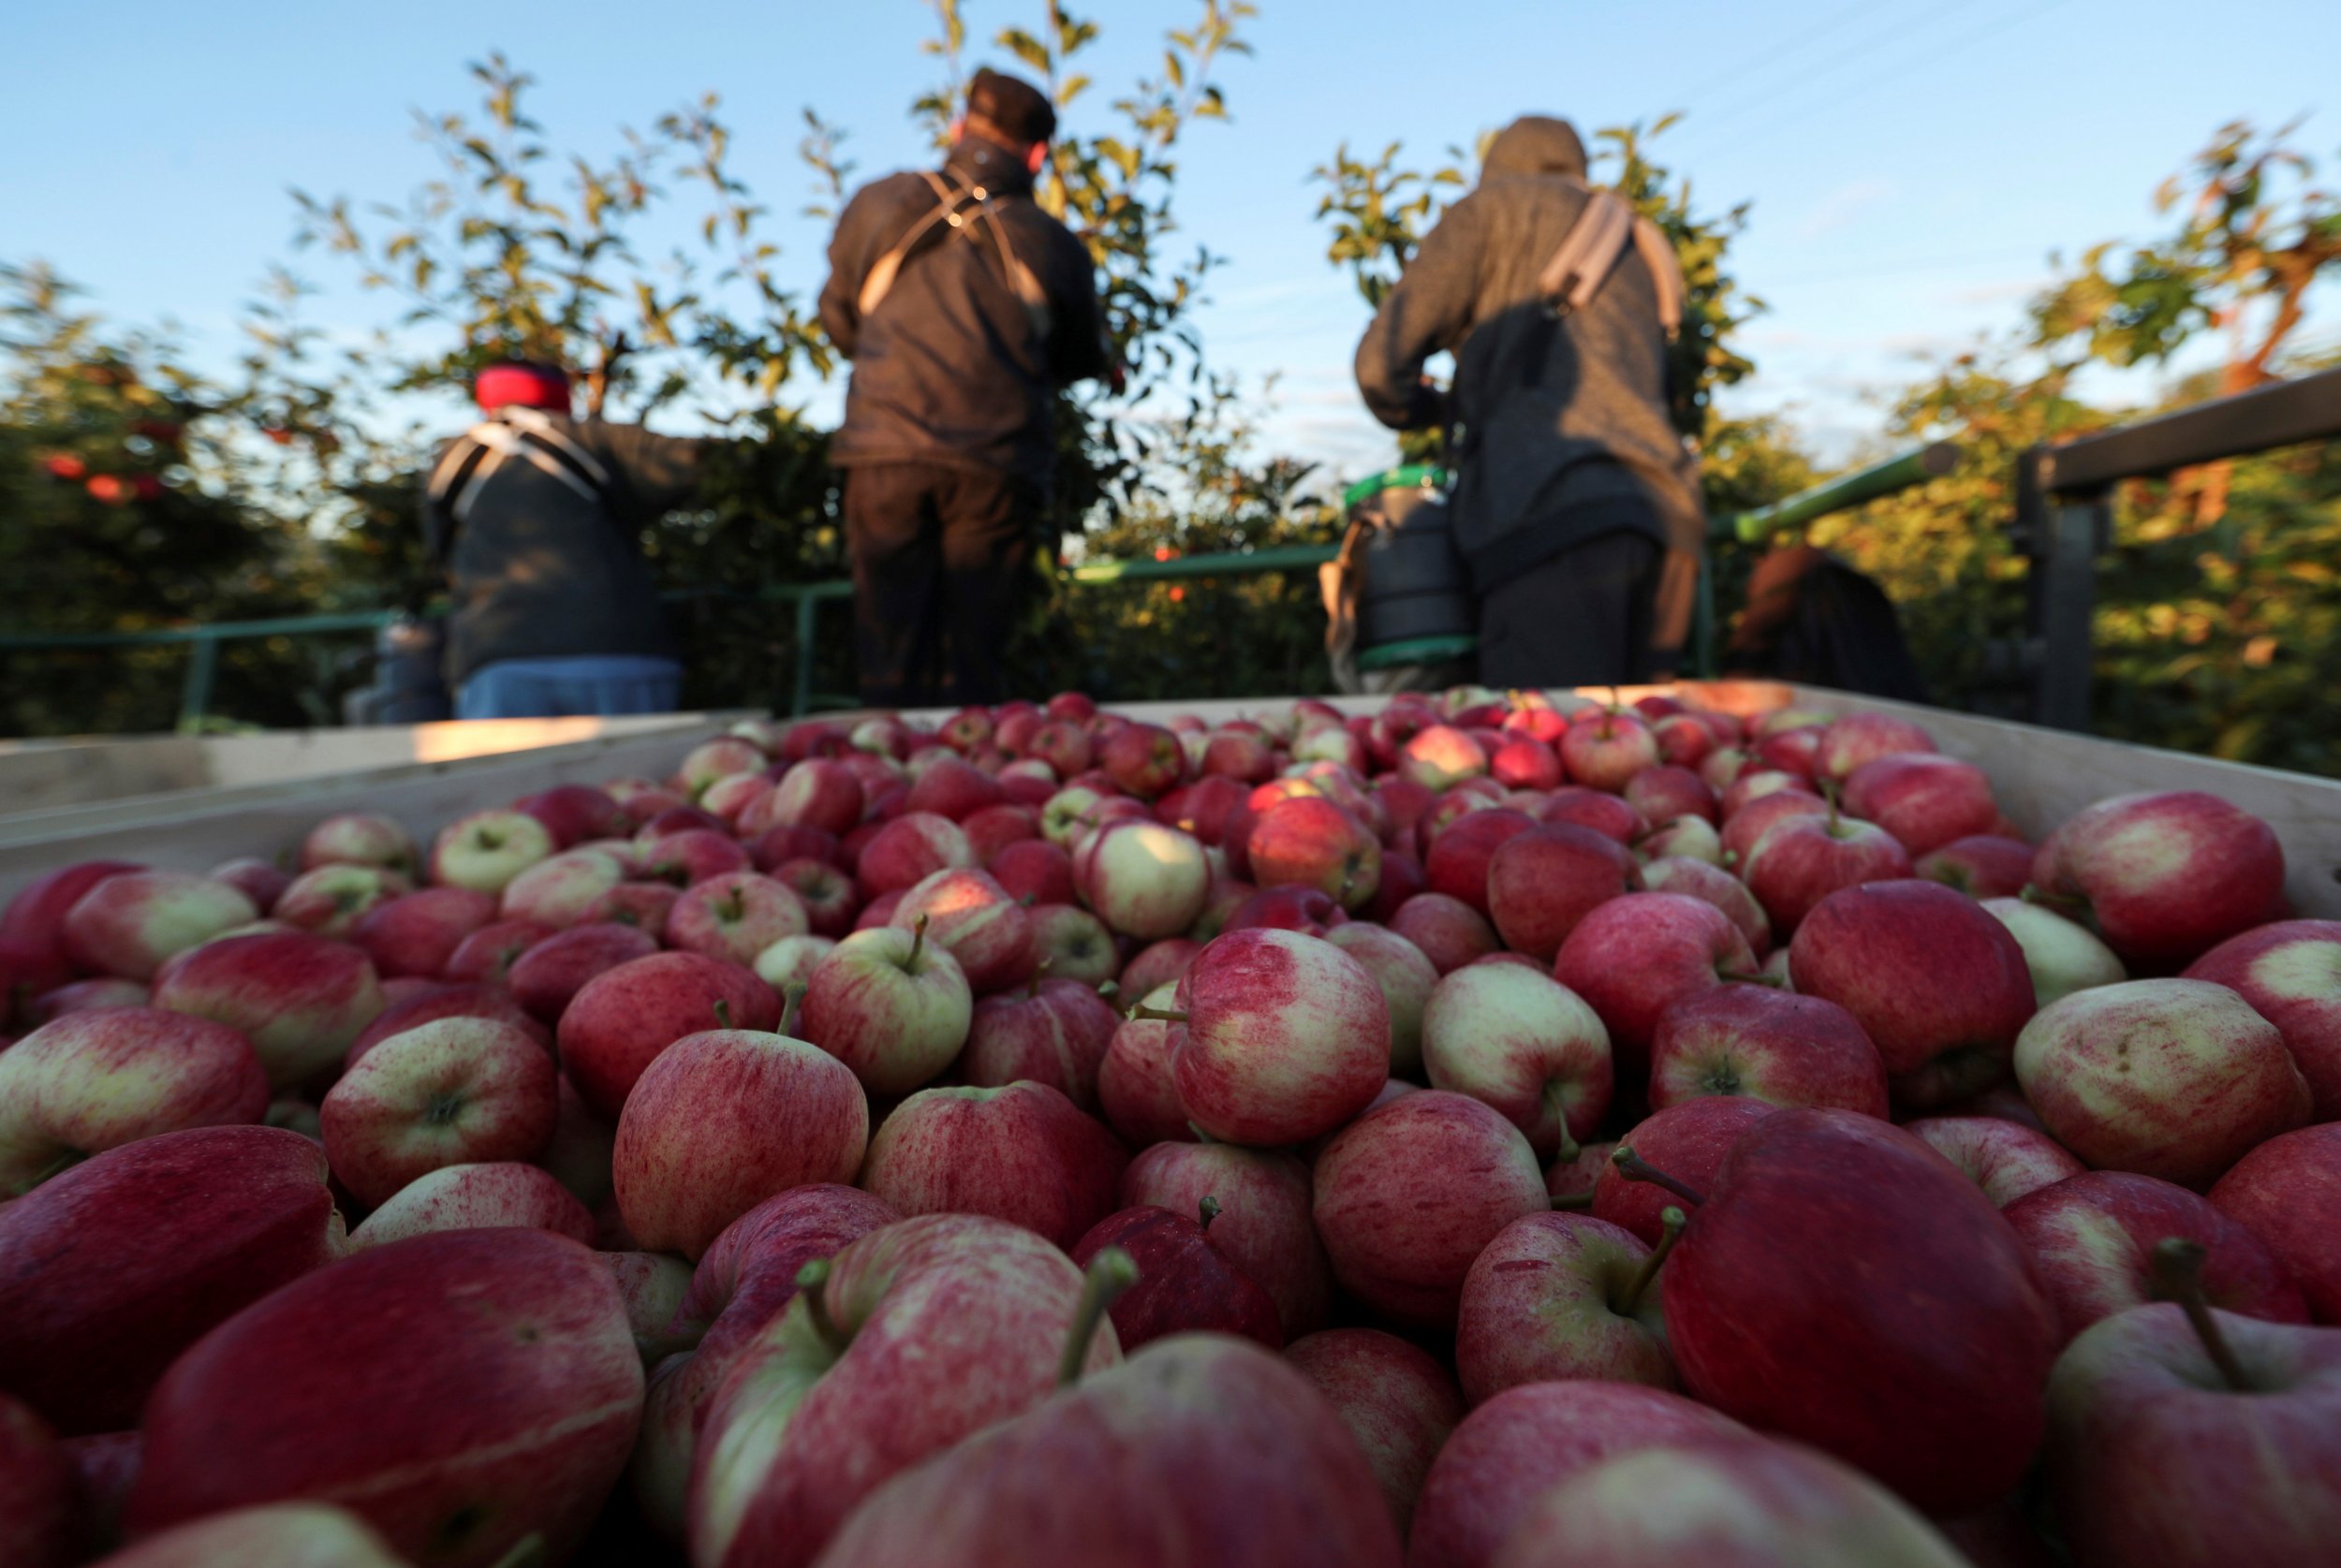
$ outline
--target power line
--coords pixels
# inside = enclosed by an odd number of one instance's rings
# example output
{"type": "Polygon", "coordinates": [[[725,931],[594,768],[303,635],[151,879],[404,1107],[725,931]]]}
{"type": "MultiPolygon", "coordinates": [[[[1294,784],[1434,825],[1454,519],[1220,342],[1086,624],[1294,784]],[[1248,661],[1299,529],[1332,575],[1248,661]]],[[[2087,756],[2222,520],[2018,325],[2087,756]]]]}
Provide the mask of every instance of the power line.
{"type": "Polygon", "coordinates": [[[1864,58],[1923,29],[1976,5],[1980,0],[1951,0],[1903,26],[1885,30],[1804,71],[1776,90],[1724,106],[1716,119],[1706,122],[1701,128],[1712,131],[1719,125],[1726,125],[1782,97],[1796,95],[1807,90],[1814,80],[1864,58]]]}
{"type": "Polygon", "coordinates": [[[1753,60],[1741,62],[1729,70],[1687,91],[1681,99],[1687,105],[1720,88],[1745,84],[1757,70],[1792,53],[1808,42],[1822,36],[1850,19],[1871,13],[1876,9],[1873,0],[1858,0],[1855,4],[1800,33],[1753,60]]]}

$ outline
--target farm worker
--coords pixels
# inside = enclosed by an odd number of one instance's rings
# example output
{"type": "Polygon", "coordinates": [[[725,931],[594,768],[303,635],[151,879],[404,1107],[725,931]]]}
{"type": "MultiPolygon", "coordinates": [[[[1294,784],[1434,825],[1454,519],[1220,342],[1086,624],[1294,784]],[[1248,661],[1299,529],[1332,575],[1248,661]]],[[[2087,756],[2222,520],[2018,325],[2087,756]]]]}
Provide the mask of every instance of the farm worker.
{"type": "Polygon", "coordinates": [[[1567,121],[1532,115],[1512,122],[1487,148],[1479,186],[1444,212],[1380,307],[1356,352],[1355,377],[1369,410],[1393,429],[1449,427],[1450,458],[1459,471],[1450,516],[1479,608],[1480,680],[1500,689],[1625,682],[1672,672],[1687,635],[1705,530],[1696,458],[1670,420],[1669,348],[1682,316],[1684,284],[1671,245],[1614,193],[1589,186],[1583,143],[1567,121]],[[1421,374],[1429,356],[1453,352],[1452,392],[1442,393],[1421,374]]]}
{"type": "Polygon", "coordinates": [[[443,448],[430,474],[421,511],[427,549],[452,585],[445,669],[460,719],[657,713],[676,707],[682,674],[678,647],[639,539],[642,530],[691,494],[705,442],[659,435],[635,425],[571,418],[570,379],[557,367],[505,362],[479,371],[474,390],[483,419],[443,448]]]}
{"type": "Polygon", "coordinates": [[[1113,376],[1090,256],[1084,244],[1034,200],[1035,183],[1047,163],[1056,115],[1044,93],[1016,78],[983,69],[976,74],[941,170],[895,173],[860,188],[840,215],[818,311],[830,338],[853,363],[843,424],[830,445],[831,461],[844,471],[843,506],[857,592],[856,641],[861,697],[874,707],[992,703],[1004,697],[1001,656],[1051,495],[1057,390],[1080,380],[1113,376]]]}

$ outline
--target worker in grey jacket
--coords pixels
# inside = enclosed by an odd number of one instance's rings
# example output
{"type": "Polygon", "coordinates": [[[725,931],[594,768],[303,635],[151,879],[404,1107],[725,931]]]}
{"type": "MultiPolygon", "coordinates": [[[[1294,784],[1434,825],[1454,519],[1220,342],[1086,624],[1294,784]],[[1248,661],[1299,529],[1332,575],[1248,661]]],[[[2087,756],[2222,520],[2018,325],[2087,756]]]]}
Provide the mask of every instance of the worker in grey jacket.
{"type": "Polygon", "coordinates": [[[1662,241],[1647,228],[1610,252],[1572,301],[1557,308],[1550,266],[1596,202],[1618,200],[1587,185],[1583,144],[1567,121],[1532,115],[1513,122],[1488,148],[1479,186],[1442,214],[1381,306],[1357,351],[1355,375],[1367,405],[1383,423],[1403,430],[1446,424],[1458,476],[1451,524],[1479,600],[1480,680],[1495,687],[1619,683],[1672,672],[1686,639],[1705,531],[1696,461],[1670,419],[1667,315],[1680,314],[1681,279],[1662,241]],[[1421,375],[1426,359],[1444,349],[1456,357],[1451,392],[1442,395],[1421,375]]]}

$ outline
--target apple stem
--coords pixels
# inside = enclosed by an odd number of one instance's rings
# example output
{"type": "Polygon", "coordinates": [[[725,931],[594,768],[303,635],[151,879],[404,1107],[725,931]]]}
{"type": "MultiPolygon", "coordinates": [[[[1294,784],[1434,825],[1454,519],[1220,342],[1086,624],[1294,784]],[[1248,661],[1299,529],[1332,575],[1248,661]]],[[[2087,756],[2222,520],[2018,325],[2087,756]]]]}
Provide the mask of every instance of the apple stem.
{"type": "Polygon", "coordinates": [[[783,1012],[778,1030],[781,1034],[793,1037],[803,1000],[810,987],[803,981],[792,981],[785,988],[783,1012]]]}
{"type": "Polygon", "coordinates": [[[1085,1271],[1081,1295],[1076,1304],[1057,1377],[1058,1387],[1069,1387],[1079,1383],[1098,1322],[1104,1317],[1115,1298],[1139,1281],[1140,1271],[1132,1256],[1123,1248],[1109,1246],[1097,1253],[1085,1271]]]}
{"type": "Polygon", "coordinates": [[[731,1011],[728,1000],[720,997],[713,1002],[713,1010],[719,1028],[728,1030],[734,1027],[731,1011]]]}
{"type": "Polygon", "coordinates": [[[1141,1004],[1131,1009],[1127,1017],[1133,1020],[1161,1021],[1184,1024],[1188,1021],[1188,1014],[1183,1010],[1153,1008],[1141,1004]]]}
{"type": "Polygon", "coordinates": [[[832,1356],[842,1356],[848,1342],[829,1312],[825,1297],[825,1287],[832,1270],[830,1259],[818,1259],[802,1266],[796,1277],[796,1282],[805,1304],[809,1322],[816,1335],[832,1356]]]}
{"type": "Polygon", "coordinates": [[[1550,1198],[1551,1209],[1564,1211],[1589,1210],[1593,1203],[1593,1192],[1589,1189],[1583,1192],[1555,1195],[1550,1198]]]}
{"type": "Polygon", "coordinates": [[[1559,1141],[1555,1158],[1560,1161],[1573,1161],[1581,1152],[1581,1147],[1572,1136],[1568,1127],[1564,1095],[1567,1087],[1561,1079],[1548,1081],[1542,1096],[1557,1125],[1559,1141]]]}
{"type": "Polygon", "coordinates": [[[2252,1385],[2211,1311],[2202,1290],[2201,1272],[2208,1252],[2201,1242],[2173,1236],[2158,1242],[2152,1253],[2155,1294],[2180,1306],[2215,1368],[2232,1390],[2251,1393],[2252,1385]]]}
{"type": "Polygon", "coordinates": [[[1099,984],[1097,989],[1097,994],[1110,1004],[1119,994],[1120,987],[1117,981],[1110,979],[1099,984]]]}
{"type": "Polygon", "coordinates": [[[539,1568],[547,1560],[547,1543],[541,1531],[532,1531],[517,1542],[493,1564],[492,1568],[539,1568]]]}
{"type": "Polygon", "coordinates": [[[930,917],[922,912],[915,920],[913,925],[914,940],[904,965],[905,972],[914,975],[919,973],[919,963],[930,917]]]}
{"type": "Polygon", "coordinates": [[[1779,989],[1786,988],[1787,980],[1781,976],[1759,972],[1741,972],[1717,969],[1718,978],[1728,982],[1749,984],[1779,989]]]}
{"type": "Polygon", "coordinates": [[[1200,1226],[1207,1232],[1212,1224],[1222,1210],[1222,1207],[1214,1195],[1207,1194],[1202,1196],[1199,1205],[1200,1226]]]}
{"type": "Polygon", "coordinates": [[[1630,1146],[1622,1145],[1612,1154],[1612,1163],[1627,1180],[1656,1184],[1695,1206],[1704,1204],[1705,1198],[1700,1192],[1643,1161],[1630,1146]]]}
{"type": "Polygon", "coordinates": [[[1038,997],[1040,985],[1053,962],[1053,957],[1043,956],[1036,965],[1028,982],[1026,995],[1028,1000],[1038,997]]]}
{"type": "Polygon", "coordinates": [[[1643,1297],[1668,1254],[1674,1246],[1687,1222],[1687,1215],[1678,1207],[1669,1206],[1661,1212],[1662,1237],[1644,1260],[1617,1311],[1620,1316],[1631,1316],[1636,1312],[1643,1297]]]}

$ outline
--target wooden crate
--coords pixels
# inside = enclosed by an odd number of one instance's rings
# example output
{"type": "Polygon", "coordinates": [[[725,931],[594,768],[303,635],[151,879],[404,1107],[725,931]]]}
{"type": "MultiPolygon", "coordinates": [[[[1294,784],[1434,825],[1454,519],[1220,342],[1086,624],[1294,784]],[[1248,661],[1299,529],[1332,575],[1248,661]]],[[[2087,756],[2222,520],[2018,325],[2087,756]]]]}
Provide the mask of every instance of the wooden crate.
{"type": "MultiPolygon", "coordinates": [[[[691,745],[726,726],[729,715],[666,716],[664,722],[516,753],[386,766],[46,810],[0,818],[0,900],[37,874],[75,860],[105,857],[198,871],[236,856],[274,857],[291,850],[315,820],[337,811],[368,810],[391,814],[422,841],[454,816],[561,783],[596,783],[621,775],[665,776],[691,745]]],[[[1992,775],[2008,816],[2035,838],[2084,805],[2113,794],[2191,788],[2218,795],[2270,822],[2287,851],[2289,893],[2299,913],[2341,919],[2341,782],[2260,769],[1941,711],[1770,682],[1715,682],[1624,690],[1627,701],[1648,690],[1677,690],[1702,703],[1746,714],[1790,703],[1833,713],[1870,711],[1898,713],[1927,726],[1946,754],[1976,762],[1992,775]]],[[[1190,712],[1210,721],[1276,712],[1282,700],[1118,704],[1117,711],[1156,720],[1190,712]]],[[[1334,706],[1353,713],[1377,711],[1381,698],[1334,698],[1334,706]]]]}

